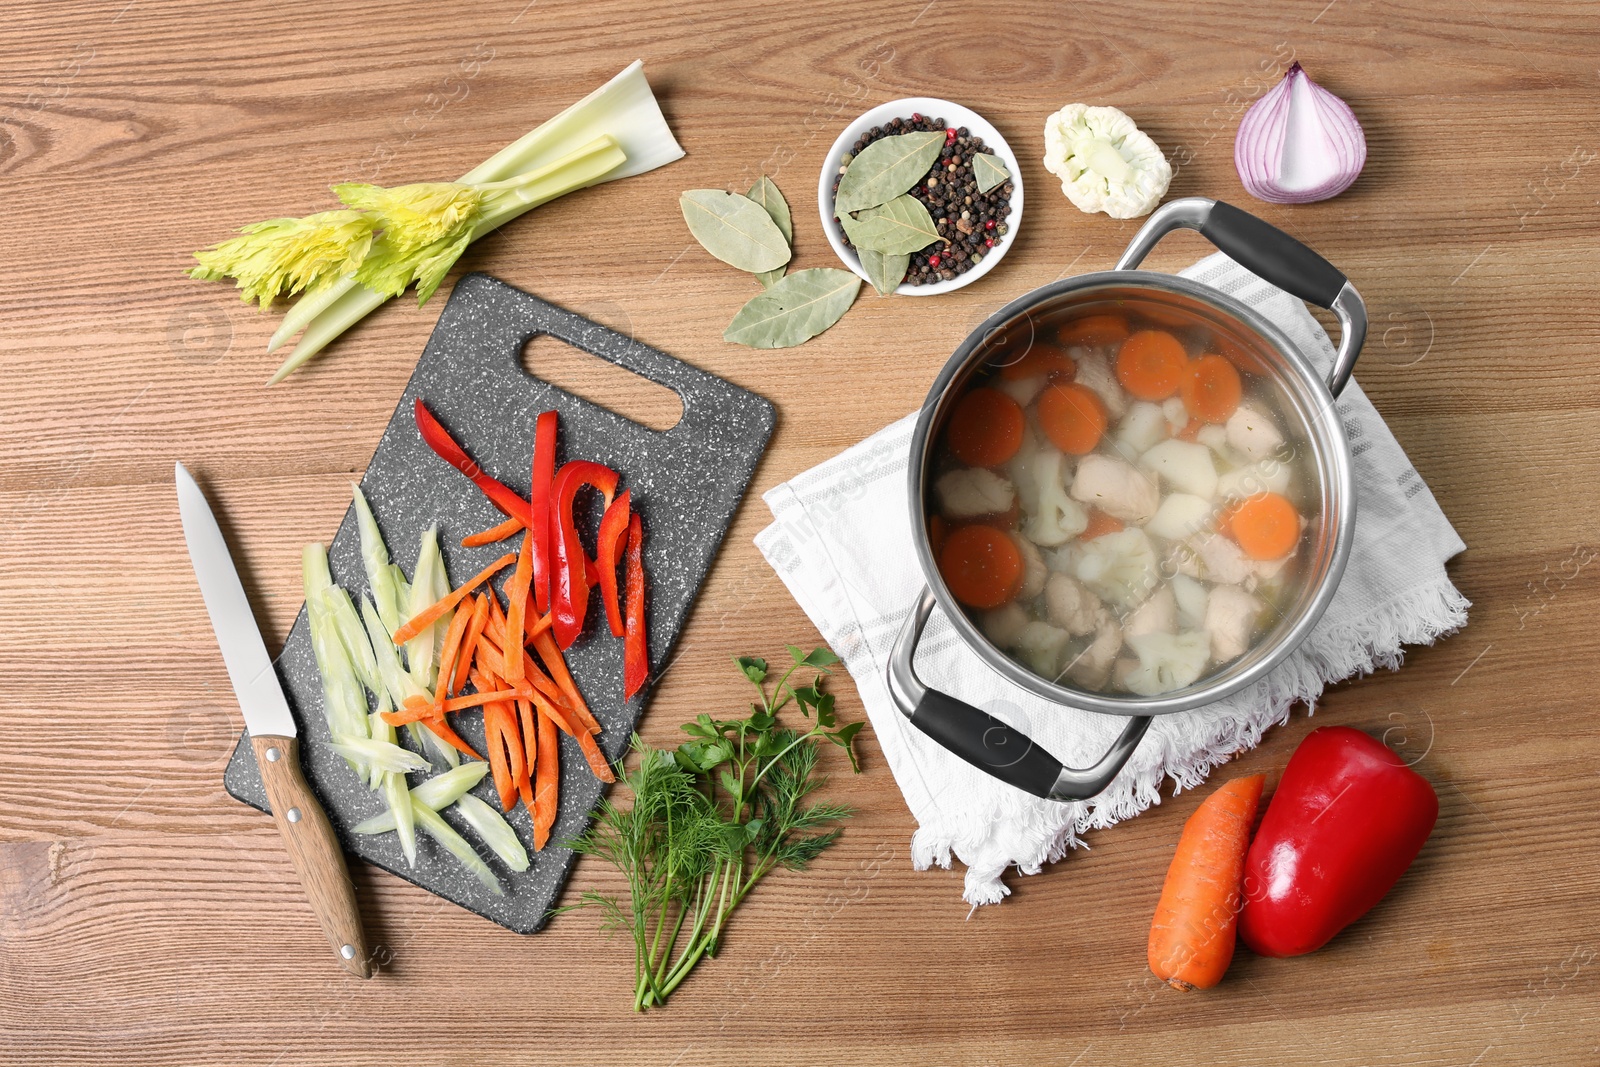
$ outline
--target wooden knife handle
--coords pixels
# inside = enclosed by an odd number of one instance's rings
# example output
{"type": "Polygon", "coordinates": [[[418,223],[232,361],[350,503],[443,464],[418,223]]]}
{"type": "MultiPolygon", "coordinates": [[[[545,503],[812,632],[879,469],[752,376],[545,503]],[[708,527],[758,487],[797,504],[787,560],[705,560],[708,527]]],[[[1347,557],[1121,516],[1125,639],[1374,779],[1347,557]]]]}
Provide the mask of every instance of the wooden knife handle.
{"type": "Polygon", "coordinates": [[[310,903],[342,967],[361,978],[371,977],[371,966],[354,889],[339,841],[320,803],[303,776],[297,737],[253,736],[251,740],[273,816],[310,903]]]}

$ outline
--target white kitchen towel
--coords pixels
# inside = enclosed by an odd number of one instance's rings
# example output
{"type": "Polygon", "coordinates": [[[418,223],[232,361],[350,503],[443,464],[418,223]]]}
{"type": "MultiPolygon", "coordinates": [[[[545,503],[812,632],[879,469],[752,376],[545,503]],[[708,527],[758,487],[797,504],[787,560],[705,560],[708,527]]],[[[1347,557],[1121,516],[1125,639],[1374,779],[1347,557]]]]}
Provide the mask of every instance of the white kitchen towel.
{"type": "MultiPolygon", "coordinates": [[[[964,896],[973,905],[997,902],[1010,892],[1001,876],[1011,865],[1030,875],[1079,844],[1084,831],[1111,826],[1159,802],[1160,785],[1168,777],[1181,789],[1200,784],[1212,768],[1258,743],[1267,726],[1286,722],[1293,703],[1312,704],[1327,684],[1401,663],[1403,643],[1428,643],[1465,625],[1468,602],[1449,581],[1443,563],[1465,547],[1370,401],[1352,380],[1336,405],[1352,449],[1358,506],[1355,537],[1347,571],[1328,610],[1305,642],[1271,675],[1246,690],[1195,712],[1158,717],[1112,786],[1090,801],[1067,804],[1034,798],[969,766],[907,723],[891,702],[884,676],[890,648],[924,586],[913,549],[904,479],[914,414],[764,495],[775,520],[755,542],[852,675],[892,772],[918,824],[910,849],[916,869],[949,865],[952,854],[967,866],[964,896]]],[[[1098,761],[1125,721],[1053,705],[1018,688],[981,663],[936,608],[918,652],[917,670],[924,681],[1018,726],[1070,766],[1098,761]]],[[[1180,273],[1240,299],[1273,321],[1323,371],[1331,367],[1335,347],[1302,303],[1217,253],[1180,273]]]]}

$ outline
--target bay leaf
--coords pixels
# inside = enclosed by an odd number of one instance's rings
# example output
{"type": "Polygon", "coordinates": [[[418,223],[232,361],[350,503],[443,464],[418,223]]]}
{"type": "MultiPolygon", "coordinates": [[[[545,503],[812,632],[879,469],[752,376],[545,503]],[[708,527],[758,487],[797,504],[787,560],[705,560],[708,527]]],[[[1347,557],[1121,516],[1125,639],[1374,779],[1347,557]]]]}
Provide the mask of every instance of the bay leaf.
{"type": "Polygon", "coordinates": [[[1010,174],[1006,164],[996,155],[986,152],[979,152],[972,157],[972,164],[975,181],[980,192],[987,193],[1008,179],[1010,174]]]}
{"type": "Polygon", "coordinates": [[[888,254],[898,254],[918,251],[941,239],[931,215],[920,201],[908,194],[903,194],[883,205],[862,211],[853,217],[839,216],[852,244],[859,249],[863,248],[888,254]]]}
{"type": "MultiPolygon", "coordinates": [[[[785,198],[770,177],[763,175],[752,187],[747,196],[767,212],[792,248],[793,234],[791,213],[785,198]]],[[[786,267],[779,267],[772,270],[758,273],[757,278],[764,288],[769,288],[784,275],[786,267]]]]}
{"type": "Polygon", "coordinates": [[[871,249],[857,247],[857,253],[862,266],[875,290],[881,295],[886,296],[892,294],[903,281],[910,262],[910,254],[886,254],[871,249]]]}
{"type": "Polygon", "coordinates": [[[850,307],[858,293],[861,281],[853,272],[828,268],[812,268],[787,275],[743,305],[723,334],[725,340],[755,348],[786,348],[798,345],[834,325],[850,307]]]}
{"type": "Polygon", "coordinates": [[[687,190],[680,198],[680,207],[691,234],[713,256],[739,269],[755,273],[776,269],[787,263],[791,255],[788,241],[763,206],[742,195],[714,189],[687,190]]]}
{"type": "Polygon", "coordinates": [[[836,194],[834,210],[842,219],[843,213],[855,212],[885,204],[914,187],[929,171],[945,143],[945,134],[941,132],[919,132],[886,137],[870,144],[851,160],[842,177],[836,194]]]}

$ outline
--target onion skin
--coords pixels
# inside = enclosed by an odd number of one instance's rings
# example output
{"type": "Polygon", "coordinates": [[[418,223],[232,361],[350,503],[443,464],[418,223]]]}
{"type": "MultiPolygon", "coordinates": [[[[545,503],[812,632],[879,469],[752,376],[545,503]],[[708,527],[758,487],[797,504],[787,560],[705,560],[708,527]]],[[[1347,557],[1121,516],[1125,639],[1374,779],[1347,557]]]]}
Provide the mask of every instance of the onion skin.
{"type": "Polygon", "coordinates": [[[1287,71],[1282,81],[1253,105],[1241,121],[1235,140],[1235,164],[1245,191],[1259,200],[1284,204],[1313,202],[1331,198],[1346,190],[1360,174],[1366,159],[1366,144],[1363,129],[1346,102],[1312,81],[1297,61],[1287,71]],[[1289,138],[1289,119],[1297,82],[1304,81],[1300,102],[1312,110],[1305,116],[1322,140],[1314,145],[1318,158],[1304,161],[1318,179],[1313,184],[1292,186],[1285,179],[1285,151],[1289,138]]]}

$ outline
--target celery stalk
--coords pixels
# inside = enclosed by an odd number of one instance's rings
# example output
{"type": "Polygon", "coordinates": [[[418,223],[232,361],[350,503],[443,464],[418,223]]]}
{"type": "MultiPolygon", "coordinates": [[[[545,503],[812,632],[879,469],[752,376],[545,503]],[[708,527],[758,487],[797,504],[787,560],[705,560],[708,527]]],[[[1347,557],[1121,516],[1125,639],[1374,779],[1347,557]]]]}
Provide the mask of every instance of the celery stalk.
{"type": "MultiPolygon", "coordinates": [[[[601,138],[552,165],[551,173],[505,195],[503,206],[498,206],[473,228],[472,241],[520,215],[569,192],[594,184],[605,174],[625,161],[624,151],[613,142],[601,145],[601,138]]],[[[332,296],[317,308],[295,348],[268,381],[269,385],[279,382],[390,298],[346,278],[323,292],[332,296]]]]}
{"type": "Polygon", "coordinates": [[[414,810],[418,826],[435,839],[497,896],[503,895],[503,890],[493,872],[483,861],[474,848],[435,811],[425,806],[415,805],[414,810]]]}
{"type": "Polygon", "coordinates": [[[460,797],[456,805],[461,814],[484,841],[506,865],[514,871],[520,872],[528,869],[530,863],[526,850],[510,826],[502,816],[478,797],[468,793],[460,797]]]}
{"type": "Polygon", "coordinates": [[[344,737],[334,740],[330,746],[336,752],[367,767],[377,767],[385,771],[402,773],[429,770],[429,764],[423,757],[392,743],[365,738],[344,737]]]}
{"type": "Polygon", "coordinates": [[[356,512],[364,567],[373,601],[384,626],[391,633],[406,621],[402,616],[404,601],[399,598],[399,590],[394,582],[397,569],[391,564],[388,550],[370,507],[358,484],[352,483],[353,505],[356,512]]]}
{"type": "MultiPolygon", "coordinates": [[[[410,601],[407,606],[406,617],[411,618],[421,613],[438,598],[434,593],[437,583],[435,568],[442,572],[443,566],[438,544],[436,527],[430,527],[422,536],[416,565],[413,571],[410,601]]],[[[414,682],[423,690],[430,690],[434,683],[434,669],[437,626],[429,626],[406,644],[405,648],[409,672],[414,682]]],[[[447,623],[451,613],[447,613],[441,621],[447,623]]]]}
{"type": "MultiPolygon", "coordinates": [[[[500,182],[531,170],[543,159],[559,158],[592,141],[597,134],[608,134],[618,143],[625,158],[584,185],[598,184],[648,172],[685,155],[673,136],[642,71],[642,62],[636,60],[609,82],[474,167],[457,180],[462,183],[500,182]]],[[[356,287],[348,278],[321,290],[303,296],[292,306],[270,340],[266,351],[276,351],[356,287]]],[[[344,308],[343,315],[350,315],[354,302],[344,308]]],[[[367,308],[368,312],[382,303],[381,299],[367,308]]]]}
{"type": "MultiPolygon", "coordinates": [[[[420,806],[437,811],[457,802],[488,773],[489,765],[482,762],[469,762],[454,769],[435,775],[409,791],[409,798],[413,807],[420,806]]],[[[398,828],[392,811],[384,811],[363,821],[352,828],[355,833],[366,835],[389,832],[398,828]]]]}

